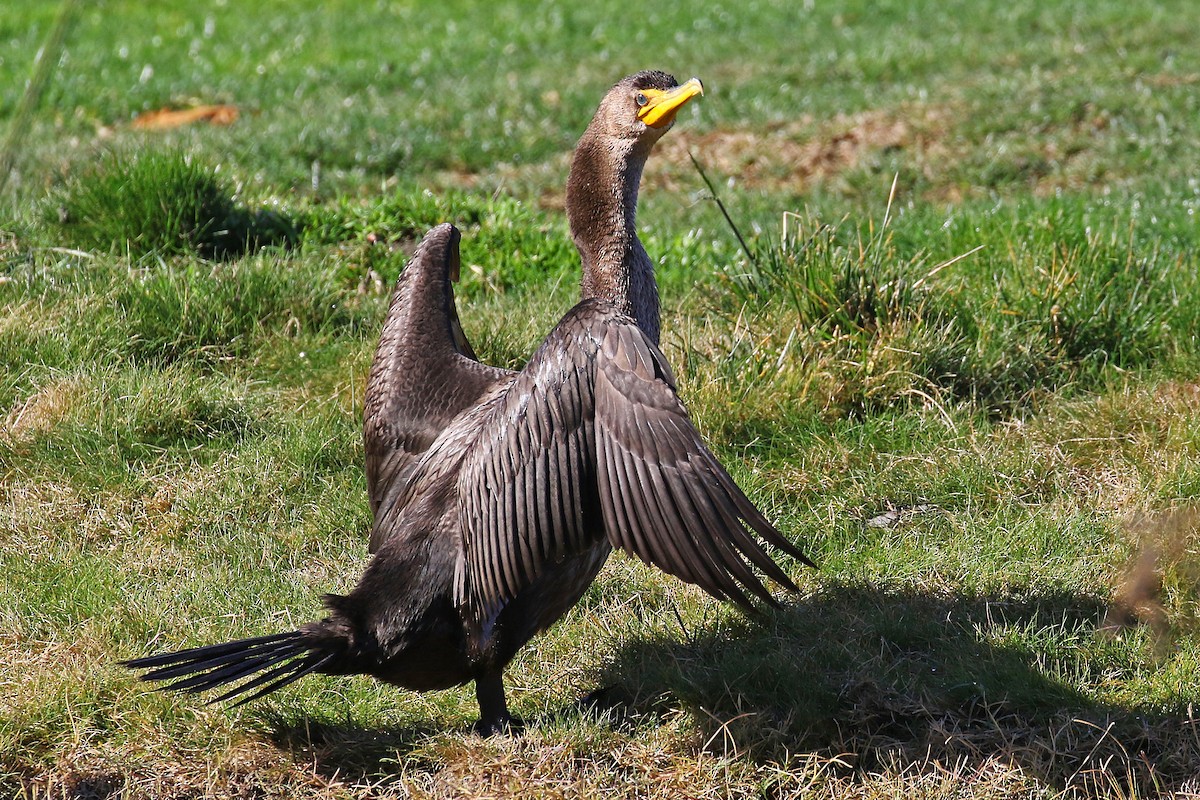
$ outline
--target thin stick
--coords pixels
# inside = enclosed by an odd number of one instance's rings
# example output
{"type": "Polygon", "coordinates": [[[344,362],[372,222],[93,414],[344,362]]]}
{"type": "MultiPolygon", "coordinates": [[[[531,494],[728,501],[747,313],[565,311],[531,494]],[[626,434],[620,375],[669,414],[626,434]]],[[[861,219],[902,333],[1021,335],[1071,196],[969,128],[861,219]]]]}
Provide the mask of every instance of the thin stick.
{"type": "Polygon", "coordinates": [[[697,159],[689,149],[688,154],[694,166],[709,190],[711,195],[737,239],[749,262],[757,267],[757,261],[717,193],[712,183],[707,176],[697,159]]]}

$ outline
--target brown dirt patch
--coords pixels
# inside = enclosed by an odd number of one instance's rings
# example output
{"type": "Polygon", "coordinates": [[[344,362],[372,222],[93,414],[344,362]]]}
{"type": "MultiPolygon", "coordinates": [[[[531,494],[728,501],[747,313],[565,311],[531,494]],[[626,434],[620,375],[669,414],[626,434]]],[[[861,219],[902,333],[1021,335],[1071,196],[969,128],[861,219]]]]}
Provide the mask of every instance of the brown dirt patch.
{"type": "Polygon", "coordinates": [[[814,182],[827,180],[860,165],[874,155],[897,150],[910,151],[917,166],[946,150],[945,140],[953,125],[950,110],[940,108],[923,107],[887,111],[875,110],[852,115],[841,115],[821,123],[805,118],[763,130],[720,129],[704,133],[674,132],[659,145],[657,155],[668,166],[654,173],[671,188],[680,170],[692,171],[688,152],[694,153],[702,165],[730,178],[743,188],[803,192],[814,182]]]}
{"type": "Polygon", "coordinates": [[[1173,74],[1162,73],[1148,76],[1144,80],[1152,86],[1162,88],[1168,88],[1182,86],[1188,86],[1200,83],[1200,74],[1193,73],[1179,74],[1173,74]]]}

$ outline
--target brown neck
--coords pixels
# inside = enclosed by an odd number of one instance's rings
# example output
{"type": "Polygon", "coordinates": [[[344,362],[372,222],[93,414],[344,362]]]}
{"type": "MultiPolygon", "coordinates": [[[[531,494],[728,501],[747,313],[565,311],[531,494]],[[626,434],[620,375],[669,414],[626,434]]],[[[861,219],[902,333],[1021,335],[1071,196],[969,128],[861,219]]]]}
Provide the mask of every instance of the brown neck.
{"type": "Polygon", "coordinates": [[[573,239],[581,257],[583,271],[582,297],[606,299],[633,320],[657,345],[660,331],[658,292],[652,264],[636,234],[636,215],[638,192],[642,172],[651,144],[612,137],[589,129],[577,146],[567,186],[566,206],[573,239]]]}

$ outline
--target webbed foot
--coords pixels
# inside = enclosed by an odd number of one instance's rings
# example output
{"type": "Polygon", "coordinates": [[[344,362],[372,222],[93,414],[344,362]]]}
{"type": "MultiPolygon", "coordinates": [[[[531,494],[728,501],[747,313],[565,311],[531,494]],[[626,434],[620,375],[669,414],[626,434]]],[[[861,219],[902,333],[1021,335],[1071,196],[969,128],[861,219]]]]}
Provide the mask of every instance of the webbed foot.
{"type": "Polygon", "coordinates": [[[478,720],[473,727],[473,732],[482,737],[487,738],[497,735],[519,735],[524,732],[525,724],[523,720],[506,714],[503,718],[483,719],[478,720]]]}

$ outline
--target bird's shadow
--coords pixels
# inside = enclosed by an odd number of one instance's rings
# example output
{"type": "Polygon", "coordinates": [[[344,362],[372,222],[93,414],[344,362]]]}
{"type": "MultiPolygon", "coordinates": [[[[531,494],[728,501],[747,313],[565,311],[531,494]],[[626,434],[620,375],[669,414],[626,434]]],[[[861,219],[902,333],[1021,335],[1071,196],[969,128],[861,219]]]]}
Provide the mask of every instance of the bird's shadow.
{"type": "Polygon", "coordinates": [[[267,711],[264,715],[268,736],[278,748],[291,752],[294,758],[309,763],[317,773],[329,778],[348,779],[356,783],[368,785],[378,782],[378,778],[395,772],[400,761],[404,760],[409,767],[437,769],[438,765],[413,763],[414,756],[424,743],[443,731],[427,725],[416,725],[399,728],[378,729],[361,726],[349,719],[339,721],[319,720],[305,714],[267,711]]]}
{"type": "MultiPolygon", "coordinates": [[[[700,731],[695,746],[757,763],[785,763],[799,753],[822,758],[846,776],[937,763],[984,770],[994,761],[1011,764],[1057,789],[1122,787],[1159,793],[1187,789],[1200,764],[1200,743],[1194,717],[1150,707],[1098,703],[1073,688],[1083,670],[1101,674],[1128,660],[1142,641],[1147,658],[1155,658],[1145,631],[1106,628],[1109,608],[1099,600],[1064,592],[1003,596],[966,597],[911,590],[884,589],[861,583],[836,583],[757,621],[718,615],[700,627],[631,639],[598,669],[596,688],[587,702],[559,711],[558,717],[600,710],[602,723],[633,730],[665,715],[688,711],[700,731]]],[[[277,717],[273,722],[275,742],[304,756],[319,772],[368,779],[393,772],[399,759],[411,768],[435,729],[418,727],[385,731],[277,717]]]]}

